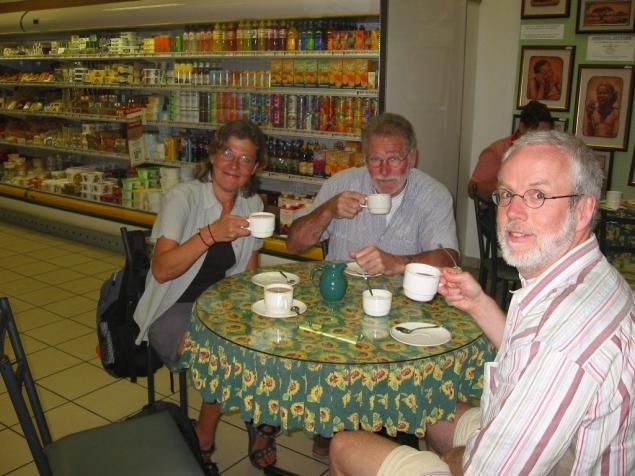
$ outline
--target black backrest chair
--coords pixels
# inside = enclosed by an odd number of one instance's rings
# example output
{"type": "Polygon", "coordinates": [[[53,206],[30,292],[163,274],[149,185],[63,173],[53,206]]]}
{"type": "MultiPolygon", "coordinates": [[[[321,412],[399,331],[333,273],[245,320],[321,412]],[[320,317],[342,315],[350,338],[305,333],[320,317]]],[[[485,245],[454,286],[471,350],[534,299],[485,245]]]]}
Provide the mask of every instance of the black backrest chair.
{"type": "Polygon", "coordinates": [[[475,212],[477,228],[480,259],[479,276],[479,282],[481,286],[492,298],[496,299],[497,285],[499,281],[503,284],[500,304],[502,309],[506,309],[509,302],[509,290],[519,286],[519,277],[516,268],[508,265],[498,254],[498,242],[496,232],[496,205],[490,200],[484,200],[478,195],[476,185],[473,190],[475,212]],[[490,279],[488,288],[488,274],[490,279]]]}
{"type": "Polygon", "coordinates": [[[604,209],[599,209],[600,219],[597,224],[596,231],[600,249],[605,256],[611,261],[616,254],[633,254],[635,251],[635,216],[615,212],[604,209]],[[616,238],[609,240],[607,230],[611,226],[616,228],[616,238]]]}
{"type": "MultiPolygon", "coordinates": [[[[131,297],[130,308],[126,314],[131,320],[135,307],[144,291],[147,274],[150,270],[150,261],[146,240],[150,234],[150,230],[129,230],[125,227],[120,228],[126,259],[125,267],[129,278],[126,283],[127,289],[127,295],[131,297]]],[[[148,404],[153,405],[156,401],[154,375],[155,369],[159,368],[159,358],[150,345],[147,348],[147,360],[148,370],[147,374],[148,394],[148,404]]],[[[187,371],[184,369],[179,372],[179,396],[181,409],[187,416],[187,371]]],[[[170,376],[171,387],[173,392],[174,386],[173,374],[171,371],[170,376]]]]}
{"type": "Polygon", "coordinates": [[[184,476],[205,474],[191,447],[187,443],[176,422],[169,412],[160,411],[68,435],[56,441],[52,439],[10,306],[8,298],[2,297],[0,301],[0,371],[40,476],[98,476],[103,475],[132,476],[147,475],[184,476]]]}

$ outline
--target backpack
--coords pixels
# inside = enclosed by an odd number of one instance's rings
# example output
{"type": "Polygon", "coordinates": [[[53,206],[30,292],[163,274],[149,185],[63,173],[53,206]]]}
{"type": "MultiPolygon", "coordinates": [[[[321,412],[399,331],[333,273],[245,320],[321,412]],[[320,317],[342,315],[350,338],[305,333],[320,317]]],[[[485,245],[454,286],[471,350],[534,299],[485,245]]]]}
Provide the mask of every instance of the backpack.
{"type": "Polygon", "coordinates": [[[135,341],[140,329],[132,317],[145,285],[145,279],[150,266],[150,261],[145,251],[145,231],[127,231],[125,227],[121,229],[126,255],[125,268],[116,270],[101,286],[97,308],[96,325],[98,340],[98,353],[103,367],[112,376],[120,378],[130,378],[134,383],[137,377],[152,374],[163,365],[153,349],[149,349],[146,342],[136,346],[135,341]]]}

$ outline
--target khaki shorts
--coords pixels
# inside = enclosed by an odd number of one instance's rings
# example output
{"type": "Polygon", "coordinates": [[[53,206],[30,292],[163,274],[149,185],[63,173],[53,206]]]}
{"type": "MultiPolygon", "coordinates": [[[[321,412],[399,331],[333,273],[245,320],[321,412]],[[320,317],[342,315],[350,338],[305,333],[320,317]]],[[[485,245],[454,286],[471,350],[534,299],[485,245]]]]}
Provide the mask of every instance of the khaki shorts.
{"type": "MultiPolygon", "coordinates": [[[[436,476],[447,475],[451,475],[449,468],[440,458],[437,454],[429,451],[419,451],[408,446],[399,446],[390,453],[383,462],[377,474],[377,476],[420,476],[424,473],[432,473],[436,476]]],[[[453,447],[465,445],[470,434],[477,430],[480,426],[480,408],[472,408],[465,412],[458,421],[455,430],[453,438],[453,447]]]]}

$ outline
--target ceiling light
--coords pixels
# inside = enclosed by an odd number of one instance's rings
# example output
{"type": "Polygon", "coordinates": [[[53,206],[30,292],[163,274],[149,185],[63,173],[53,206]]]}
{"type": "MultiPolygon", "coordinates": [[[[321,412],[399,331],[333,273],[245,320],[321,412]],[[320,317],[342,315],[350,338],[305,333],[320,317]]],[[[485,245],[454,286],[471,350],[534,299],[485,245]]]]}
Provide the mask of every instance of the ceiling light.
{"type": "Polygon", "coordinates": [[[103,9],[103,11],[120,11],[133,10],[148,9],[155,8],[172,7],[185,5],[182,3],[167,3],[165,4],[160,4],[140,6],[119,7],[107,8],[103,9]]]}

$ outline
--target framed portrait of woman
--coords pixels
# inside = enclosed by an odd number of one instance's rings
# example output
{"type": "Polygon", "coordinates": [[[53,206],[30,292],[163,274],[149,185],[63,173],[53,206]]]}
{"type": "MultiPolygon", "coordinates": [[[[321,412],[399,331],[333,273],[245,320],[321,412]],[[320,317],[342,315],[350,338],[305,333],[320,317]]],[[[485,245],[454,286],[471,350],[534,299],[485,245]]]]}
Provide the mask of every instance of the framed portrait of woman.
{"type": "Polygon", "coordinates": [[[635,2],[632,0],[578,0],[578,13],[576,25],[576,31],[579,33],[605,33],[625,32],[623,33],[635,32],[635,2]]]}
{"type": "Polygon", "coordinates": [[[629,65],[615,65],[611,66],[597,65],[580,65],[579,69],[574,126],[574,134],[592,148],[608,150],[627,150],[630,123],[630,114],[632,105],[633,83],[633,68],[629,65]]]}
{"type": "Polygon", "coordinates": [[[518,86],[518,108],[523,108],[530,100],[537,100],[543,103],[548,109],[556,111],[565,111],[569,109],[569,101],[575,50],[575,46],[549,46],[537,47],[523,46],[521,54],[521,65],[518,86]]]}
{"type": "Polygon", "coordinates": [[[522,0],[521,19],[540,18],[569,17],[570,0],[522,0]]]}

